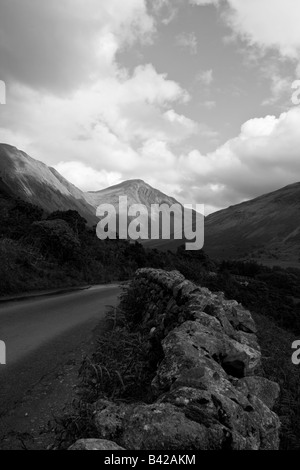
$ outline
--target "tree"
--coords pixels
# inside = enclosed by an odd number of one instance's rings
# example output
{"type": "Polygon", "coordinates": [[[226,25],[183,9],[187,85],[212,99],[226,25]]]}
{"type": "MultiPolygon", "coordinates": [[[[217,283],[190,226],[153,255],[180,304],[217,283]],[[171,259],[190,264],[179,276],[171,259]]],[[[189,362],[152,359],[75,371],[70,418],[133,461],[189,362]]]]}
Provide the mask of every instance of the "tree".
{"type": "Polygon", "coordinates": [[[33,223],[29,237],[32,238],[39,247],[43,253],[50,255],[64,262],[67,261],[73,261],[80,258],[80,252],[81,244],[78,237],[65,220],[55,219],[57,220],[47,220],[33,223]]]}
{"type": "Polygon", "coordinates": [[[68,223],[68,225],[72,228],[74,232],[78,235],[84,232],[85,231],[87,222],[77,211],[73,210],[70,210],[66,211],[57,211],[50,214],[47,218],[47,220],[63,220],[68,223]]]}

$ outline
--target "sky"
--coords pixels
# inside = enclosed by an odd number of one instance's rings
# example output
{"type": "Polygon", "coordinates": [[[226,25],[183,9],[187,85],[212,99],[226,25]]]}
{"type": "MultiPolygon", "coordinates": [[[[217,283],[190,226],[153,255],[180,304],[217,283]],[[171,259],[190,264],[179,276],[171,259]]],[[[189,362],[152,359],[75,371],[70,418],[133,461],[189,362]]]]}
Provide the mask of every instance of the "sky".
{"type": "Polygon", "coordinates": [[[207,214],[300,181],[300,106],[292,102],[293,83],[300,78],[300,0],[50,0],[0,0],[0,80],[6,83],[6,105],[0,105],[0,142],[15,146],[58,170],[61,174],[84,191],[96,191],[128,179],[142,179],[183,203],[205,204],[207,214]]]}

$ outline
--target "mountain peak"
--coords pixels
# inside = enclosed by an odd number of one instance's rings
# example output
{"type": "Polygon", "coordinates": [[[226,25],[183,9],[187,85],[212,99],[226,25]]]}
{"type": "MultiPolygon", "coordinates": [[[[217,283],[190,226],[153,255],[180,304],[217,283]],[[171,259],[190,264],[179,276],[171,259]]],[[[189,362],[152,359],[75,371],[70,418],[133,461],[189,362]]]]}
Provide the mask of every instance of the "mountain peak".
{"type": "Polygon", "coordinates": [[[144,180],[140,179],[129,179],[131,180],[126,180],[120,183],[118,183],[107,188],[102,189],[97,191],[88,191],[87,194],[92,194],[90,195],[96,194],[100,194],[108,190],[115,190],[123,188],[127,188],[141,186],[149,187],[150,189],[150,185],[145,182],[144,180]]]}
{"type": "Polygon", "coordinates": [[[86,198],[88,202],[96,208],[101,204],[111,204],[115,206],[118,205],[119,197],[123,196],[127,196],[129,205],[136,204],[142,204],[149,208],[151,204],[161,204],[165,203],[169,205],[178,204],[177,200],[171,197],[154,188],[141,179],[134,179],[130,180],[127,180],[118,184],[99,191],[86,193],[86,198]]]}

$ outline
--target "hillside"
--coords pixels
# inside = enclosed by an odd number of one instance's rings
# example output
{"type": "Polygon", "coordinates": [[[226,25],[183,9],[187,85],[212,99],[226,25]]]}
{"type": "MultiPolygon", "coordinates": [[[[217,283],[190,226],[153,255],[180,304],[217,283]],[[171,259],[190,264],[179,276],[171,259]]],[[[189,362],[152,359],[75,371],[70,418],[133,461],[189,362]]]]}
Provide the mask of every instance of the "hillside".
{"type": "Polygon", "coordinates": [[[85,199],[84,193],[66,180],[54,169],[49,167],[43,163],[30,157],[30,156],[14,147],[4,144],[0,144],[0,181],[1,189],[10,195],[15,197],[19,197],[23,200],[30,203],[39,205],[45,212],[50,213],[54,211],[75,210],[79,212],[88,222],[91,225],[97,222],[94,209],[85,199]]]}
{"type": "MultiPolygon", "coordinates": [[[[300,182],[209,215],[205,220],[205,251],[214,259],[234,259],[255,260],[267,265],[300,266],[300,182]]],[[[128,206],[139,204],[146,206],[149,215],[148,228],[150,224],[151,204],[171,206],[177,204],[182,207],[176,199],[161,192],[140,179],[130,180],[99,191],[84,193],[68,181],[54,169],[32,158],[25,153],[10,145],[0,144],[0,188],[2,192],[14,198],[19,198],[27,202],[38,205],[47,213],[58,211],[76,210],[91,225],[97,224],[96,210],[100,204],[112,204],[118,212],[119,196],[127,196],[128,206]]],[[[161,240],[161,231],[158,239],[143,240],[145,248],[154,248],[164,251],[171,250],[175,252],[184,241],[183,232],[174,231],[172,220],[171,225],[171,240],[161,240]],[[177,236],[181,240],[174,240],[177,236]]],[[[175,216],[181,218],[181,208],[175,216]]]]}
{"type": "Polygon", "coordinates": [[[300,258],[300,183],[295,183],[276,191],[212,214],[207,217],[205,223],[205,251],[214,258],[226,259],[230,258],[253,259],[269,264],[277,264],[281,262],[287,265],[298,265],[300,258]]]}
{"type": "MultiPolygon", "coordinates": [[[[143,239],[141,240],[145,247],[151,249],[158,249],[162,251],[171,251],[176,252],[179,247],[183,244],[185,240],[182,229],[175,229],[176,223],[180,224],[179,227],[183,227],[183,208],[182,204],[172,197],[165,194],[151,186],[142,180],[129,180],[97,192],[90,192],[86,193],[86,200],[97,209],[100,204],[110,204],[114,206],[119,215],[119,199],[122,195],[127,197],[128,207],[137,204],[143,204],[147,209],[149,216],[148,223],[149,235],[150,233],[150,216],[152,213],[152,221],[159,221],[159,215],[151,210],[151,205],[167,205],[161,211],[164,216],[169,214],[169,207],[177,204],[177,209],[173,214],[171,211],[170,226],[170,239],[163,239],[160,221],[159,237],[147,240],[143,239]]],[[[192,215],[195,222],[195,213],[193,210],[192,215]]]]}
{"type": "Polygon", "coordinates": [[[87,200],[95,209],[101,204],[111,204],[115,206],[118,205],[120,196],[127,196],[128,200],[128,205],[139,204],[145,205],[150,212],[151,204],[161,204],[165,203],[169,205],[180,204],[175,199],[150,186],[142,180],[136,179],[134,180],[129,180],[102,190],[95,192],[89,192],[85,194],[87,200]]]}

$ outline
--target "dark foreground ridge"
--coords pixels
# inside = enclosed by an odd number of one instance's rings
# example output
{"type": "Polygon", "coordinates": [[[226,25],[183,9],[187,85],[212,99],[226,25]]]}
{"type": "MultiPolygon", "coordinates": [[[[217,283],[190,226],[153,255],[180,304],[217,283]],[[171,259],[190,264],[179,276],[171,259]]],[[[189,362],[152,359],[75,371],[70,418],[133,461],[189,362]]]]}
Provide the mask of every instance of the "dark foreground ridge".
{"type": "Polygon", "coordinates": [[[140,269],[136,274],[122,300],[121,307],[130,319],[133,331],[139,331],[146,337],[154,350],[161,348],[162,352],[152,384],[153,400],[149,403],[123,403],[100,399],[95,404],[94,422],[96,431],[95,439],[78,440],[71,448],[72,450],[91,449],[164,450],[235,450],[279,449],[279,417],[271,411],[279,395],[279,386],[263,377],[260,348],[257,341],[255,324],[250,313],[234,300],[226,300],[223,293],[213,293],[188,281],[177,271],[170,272],[152,269],[140,269]]]}

